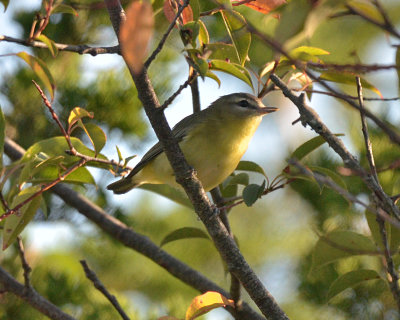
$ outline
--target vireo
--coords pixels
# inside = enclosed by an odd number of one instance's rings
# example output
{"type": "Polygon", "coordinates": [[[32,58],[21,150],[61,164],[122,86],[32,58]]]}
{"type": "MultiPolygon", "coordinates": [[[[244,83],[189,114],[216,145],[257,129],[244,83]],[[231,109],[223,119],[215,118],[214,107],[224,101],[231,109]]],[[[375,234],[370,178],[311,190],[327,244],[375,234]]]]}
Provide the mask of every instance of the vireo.
{"type": "MultiPolygon", "coordinates": [[[[196,171],[198,177],[206,191],[211,190],[225,180],[235,169],[246,150],[251,139],[265,114],[275,112],[277,108],[264,106],[261,100],[251,94],[243,93],[235,93],[223,96],[211,104],[208,108],[184,118],[172,129],[172,133],[179,143],[187,161],[196,171]]],[[[143,184],[167,184],[176,188],[181,188],[175,179],[172,169],[160,143],[156,143],[143,157],[141,161],[134,167],[127,177],[111,184],[107,188],[117,194],[125,193],[134,188],[143,184]]]]}

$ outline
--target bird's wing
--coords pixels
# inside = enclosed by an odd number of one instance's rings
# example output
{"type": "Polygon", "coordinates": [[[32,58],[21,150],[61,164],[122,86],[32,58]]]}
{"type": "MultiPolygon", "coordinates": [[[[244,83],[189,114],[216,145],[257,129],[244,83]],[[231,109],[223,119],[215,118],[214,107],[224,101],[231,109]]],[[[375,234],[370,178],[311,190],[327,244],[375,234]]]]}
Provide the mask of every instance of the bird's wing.
{"type": "MultiPolygon", "coordinates": [[[[186,137],[189,130],[193,125],[194,121],[201,122],[203,118],[202,114],[198,114],[195,118],[193,114],[186,117],[176,124],[172,130],[172,134],[179,144],[182,140],[186,137]]],[[[131,177],[138,173],[145,165],[156,157],[164,151],[159,141],[151,148],[149,150],[143,157],[139,163],[134,167],[127,177],[131,177]]]]}

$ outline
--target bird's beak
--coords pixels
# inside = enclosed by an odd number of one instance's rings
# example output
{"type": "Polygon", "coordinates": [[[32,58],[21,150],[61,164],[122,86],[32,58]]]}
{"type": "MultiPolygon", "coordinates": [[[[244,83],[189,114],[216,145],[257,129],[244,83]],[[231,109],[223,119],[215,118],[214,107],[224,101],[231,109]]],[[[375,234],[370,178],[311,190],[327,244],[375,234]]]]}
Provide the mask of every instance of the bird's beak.
{"type": "Polygon", "coordinates": [[[273,107],[261,107],[263,108],[259,108],[258,110],[261,115],[263,115],[274,112],[278,110],[279,110],[279,108],[273,107]]]}

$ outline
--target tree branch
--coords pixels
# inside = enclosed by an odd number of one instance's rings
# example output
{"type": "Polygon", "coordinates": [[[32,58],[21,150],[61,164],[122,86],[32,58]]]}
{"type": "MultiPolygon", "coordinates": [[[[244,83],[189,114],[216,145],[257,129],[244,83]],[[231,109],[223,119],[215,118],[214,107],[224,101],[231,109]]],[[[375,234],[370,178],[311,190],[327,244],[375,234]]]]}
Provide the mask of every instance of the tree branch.
{"type": "MultiPolygon", "coordinates": [[[[95,224],[106,233],[126,246],[144,255],[163,268],[173,276],[202,293],[209,291],[215,291],[219,292],[223,295],[230,298],[229,293],[212,282],[204,276],[172,256],[151,241],[146,237],[134,231],[123,223],[106,212],[79,193],[64,185],[59,184],[50,190],[57,195],[67,204],[76,209],[84,216],[95,224]]],[[[6,137],[4,148],[5,153],[13,160],[17,160],[23,156],[25,150],[10,139],[6,137]]],[[[248,304],[244,303],[243,308],[239,313],[241,319],[256,320],[265,319],[248,306],[248,304]]],[[[236,311],[228,307],[226,308],[231,314],[236,311]]]]}
{"type": "MultiPolygon", "coordinates": [[[[147,73],[145,66],[140,73],[136,73],[128,66],[132,77],[136,86],[138,96],[142,103],[145,111],[170,163],[177,181],[183,188],[188,196],[194,207],[195,211],[205,226],[222,258],[226,263],[230,272],[234,274],[238,279],[265,316],[269,319],[288,319],[286,315],[276,302],[274,298],[264,286],[261,281],[255,274],[248,264],[216,213],[193,169],[188,165],[180,148],[172,133],[164,114],[160,108],[159,102],[147,73]]],[[[119,1],[114,0],[114,7],[119,7],[115,3],[119,1]]],[[[114,30],[120,28],[115,26],[113,21],[114,30]]],[[[112,12],[110,12],[110,18],[112,19],[112,12]]],[[[110,2],[106,0],[106,4],[110,2]]]]}
{"type": "Polygon", "coordinates": [[[2,268],[0,266],[0,282],[2,286],[2,291],[12,293],[25,301],[43,314],[50,318],[54,320],[75,320],[75,318],[65,313],[60,309],[49,301],[43,297],[31,287],[27,287],[20,283],[2,268]]]}
{"type": "MultiPolygon", "coordinates": [[[[87,45],[75,45],[55,43],[55,47],[60,51],[75,52],[81,54],[89,54],[93,56],[100,54],[121,54],[120,51],[119,45],[110,47],[91,47],[87,45]]],[[[19,39],[11,37],[4,35],[0,35],[0,42],[2,41],[14,43],[30,47],[39,48],[49,48],[45,43],[39,41],[19,39]]]]}
{"type": "Polygon", "coordinates": [[[273,82],[282,90],[283,94],[295,104],[299,111],[302,123],[304,126],[308,124],[315,132],[324,138],[332,149],[342,158],[344,165],[358,173],[368,188],[377,196],[381,203],[383,208],[387,211],[394,214],[396,218],[400,220],[400,214],[399,210],[390,197],[383,192],[382,188],[376,183],[375,179],[370,176],[361,166],[353,155],[349,152],[340,139],[331,132],[321,120],[316,112],[307,105],[304,94],[301,94],[299,97],[292,93],[292,92],[276,75],[272,74],[270,77],[273,82]]]}

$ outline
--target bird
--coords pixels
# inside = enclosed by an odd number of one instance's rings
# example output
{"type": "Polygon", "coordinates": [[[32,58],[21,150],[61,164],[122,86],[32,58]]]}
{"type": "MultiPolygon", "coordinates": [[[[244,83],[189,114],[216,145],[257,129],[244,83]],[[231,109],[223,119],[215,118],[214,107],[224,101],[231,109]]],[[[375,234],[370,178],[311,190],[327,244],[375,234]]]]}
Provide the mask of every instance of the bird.
{"type": "MultiPolygon", "coordinates": [[[[224,181],[237,167],[264,115],[277,111],[276,107],[266,107],[259,98],[247,93],[233,93],[221,97],[215,101],[207,108],[184,118],[173,127],[172,134],[177,141],[189,165],[195,169],[205,191],[209,191],[224,181]]],[[[184,190],[176,181],[173,171],[159,141],[145,154],[141,160],[130,172],[127,176],[107,186],[107,190],[111,190],[116,194],[123,194],[143,184],[167,184],[176,189],[184,190]]]]}

